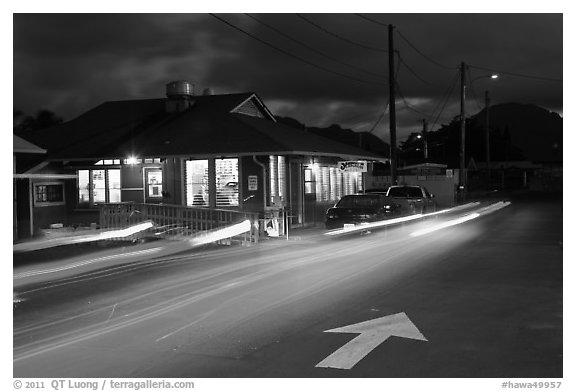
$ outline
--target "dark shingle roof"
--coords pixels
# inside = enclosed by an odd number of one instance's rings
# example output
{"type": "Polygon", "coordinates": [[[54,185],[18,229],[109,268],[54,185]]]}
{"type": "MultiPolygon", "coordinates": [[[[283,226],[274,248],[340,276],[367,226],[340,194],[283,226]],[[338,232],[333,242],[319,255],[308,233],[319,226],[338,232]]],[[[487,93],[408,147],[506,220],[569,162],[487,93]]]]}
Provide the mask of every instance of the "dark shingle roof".
{"type": "Polygon", "coordinates": [[[233,109],[252,97],[252,93],[200,96],[194,98],[195,103],[189,110],[179,113],[168,113],[165,109],[166,99],[139,100],[107,102],[66,123],[38,132],[33,141],[48,150],[49,159],[60,160],[117,158],[134,154],[140,157],[229,155],[272,154],[307,154],[372,159],[381,159],[378,155],[266,119],[231,113],[233,109]]]}

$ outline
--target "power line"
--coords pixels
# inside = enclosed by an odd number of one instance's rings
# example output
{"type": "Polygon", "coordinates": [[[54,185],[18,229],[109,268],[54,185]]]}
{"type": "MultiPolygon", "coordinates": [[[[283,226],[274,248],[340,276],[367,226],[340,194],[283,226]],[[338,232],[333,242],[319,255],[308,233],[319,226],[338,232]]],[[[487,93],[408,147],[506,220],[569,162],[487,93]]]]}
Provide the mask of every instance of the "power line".
{"type": "Polygon", "coordinates": [[[359,43],[346,38],[339,35],[323,27],[312,21],[300,14],[295,14],[300,18],[313,26],[330,35],[336,38],[346,42],[350,44],[364,48],[369,50],[383,52],[388,52],[388,50],[380,48],[370,46],[359,43]]]}
{"type": "Polygon", "coordinates": [[[443,104],[441,109],[438,113],[438,114],[431,127],[430,126],[430,131],[432,131],[434,127],[437,123],[441,116],[445,108],[449,98],[450,97],[458,79],[458,77],[460,73],[458,70],[453,77],[451,84],[448,87],[445,93],[443,98],[439,102],[437,106],[433,111],[431,116],[430,119],[434,116],[434,114],[442,103],[442,100],[444,100],[444,104],[443,104]]]}
{"type": "MultiPolygon", "coordinates": [[[[385,106],[383,111],[377,120],[368,133],[372,133],[376,128],[377,126],[384,116],[387,110],[389,109],[390,105],[390,96],[388,96],[388,100],[385,106]]],[[[400,61],[398,61],[396,65],[396,69],[394,75],[394,83],[396,83],[400,69],[400,61]]]]}
{"type": "Polygon", "coordinates": [[[479,110],[483,109],[482,108],[481,104],[480,104],[474,89],[473,84],[473,80],[471,76],[472,76],[470,71],[467,73],[468,79],[468,85],[470,86],[470,90],[473,98],[479,110]]]}
{"type": "Polygon", "coordinates": [[[354,14],[357,16],[363,19],[367,20],[371,22],[388,28],[389,24],[383,23],[370,18],[365,16],[361,14],[354,14]]]}
{"type": "Polygon", "coordinates": [[[400,62],[404,64],[409,71],[417,78],[423,82],[430,85],[435,87],[440,88],[439,86],[433,83],[429,82],[418,75],[404,60],[401,56],[399,51],[395,51],[398,55],[400,62]]]}
{"type": "Polygon", "coordinates": [[[254,35],[227,21],[221,18],[214,14],[209,13],[211,16],[225,24],[265,45],[266,45],[286,55],[316,68],[324,71],[330,73],[352,80],[368,84],[386,85],[388,84],[382,83],[369,81],[341,73],[327,68],[309,61],[301,57],[289,52],[270,43],[261,39],[254,35]]]}
{"type": "Polygon", "coordinates": [[[470,65],[467,65],[471,68],[482,70],[493,73],[503,74],[520,77],[533,79],[546,81],[557,82],[563,82],[563,80],[554,78],[536,76],[503,71],[487,68],[470,65]]]}
{"type": "Polygon", "coordinates": [[[399,84],[397,82],[396,86],[398,91],[398,93],[403,101],[405,107],[410,110],[419,114],[429,117],[430,115],[421,111],[410,105],[405,97],[401,92],[399,84]]]}
{"type": "Polygon", "coordinates": [[[380,74],[372,72],[348,63],[343,62],[338,59],[320,51],[301,41],[294,38],[288,34],[274,27],[250,14],[244,14],[259,23],[281,35],[286,38],[312,51],[321,56],[329,59],[335,62],[340,64],[354,69],[367,74],[378,77],[384,77],[385,75],[380,74]]]}
{"type": "Polygon", "coordinates": [[[413,49],[419,54],[430,62],[440,67],[447,69],[454,69],[457,67],[453,67],[447,66],[436,61],[425,54],[421,51],[414,45],[398,30],[396,30],[400,37],[413,49]]]}

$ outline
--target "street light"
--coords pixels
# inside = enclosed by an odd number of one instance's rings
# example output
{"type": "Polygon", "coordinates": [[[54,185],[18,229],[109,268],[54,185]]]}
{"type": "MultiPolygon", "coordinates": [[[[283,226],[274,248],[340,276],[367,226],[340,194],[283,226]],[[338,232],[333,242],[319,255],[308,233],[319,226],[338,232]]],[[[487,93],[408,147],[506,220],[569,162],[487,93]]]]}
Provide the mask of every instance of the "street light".
{"type": "MultiPolygon", "coordinates": [[[[461,75],[461,111],[460,118],[461,122],[460,126],[461,140],[460,147],[459,178],[459,189],[460,201],[463,201],[467,185],[467,174],[465,164],[465,123],[466,111],[465,107],[466,99],[465,91],[466,85],[466,66],[465,62],[462,62],[460,67],[461,75]]],[[[477,77],[469,81],[471,83],[480,78],[489,78],[494,79],[498,78],[498,74],[490,74],[477,77]]]]}

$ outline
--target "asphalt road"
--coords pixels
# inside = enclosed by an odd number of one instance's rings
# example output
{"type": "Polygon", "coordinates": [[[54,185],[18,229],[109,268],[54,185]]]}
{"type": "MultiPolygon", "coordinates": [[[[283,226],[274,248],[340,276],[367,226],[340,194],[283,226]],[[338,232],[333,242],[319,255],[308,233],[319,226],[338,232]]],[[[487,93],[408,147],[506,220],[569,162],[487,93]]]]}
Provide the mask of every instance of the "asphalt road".
{"type": "Polygon", "coordinates": [[[488,377],[561,378],[563,361],[562,262],[562,197],[545,196],[516,198],[508,208],[415,238],[411,232],[457,218],[461,213],[440,216],[388,229],[330,237],[319,235],[288,241],[269,241],[258,246],[145,257],[154,243],[111,254],[136,253],[122,258],[98,255],[101,262],[85,262],[82,267],[66,268],[65,264],[78,264],[78,259],[15,265],[14,343],[13,368],[14,377],[194,377],[199,378],[242,377],[255,378],[284,377],[461,378],[488,377]],[[369,321],[365,334],[325,331],[369,321]],[[320,364],[345,345],[347,350],[337,356],[329,366],[320,364]]]}

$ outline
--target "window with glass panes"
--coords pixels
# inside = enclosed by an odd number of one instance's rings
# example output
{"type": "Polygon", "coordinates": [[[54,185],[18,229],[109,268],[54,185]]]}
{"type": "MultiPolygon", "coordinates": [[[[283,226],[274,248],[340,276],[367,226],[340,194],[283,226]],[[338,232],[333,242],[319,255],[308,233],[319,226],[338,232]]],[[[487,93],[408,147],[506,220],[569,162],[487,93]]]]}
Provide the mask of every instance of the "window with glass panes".
{"type": "Polygon", "coordinates": [[[215,159],[216,202],[216,206],[239,206],[239,189],[238,185],[239,173],[238,158],[227,158],[225,159],[215,159]]]}
{"type": "Polygon", "coordinates": [[[190,160],[186,161],[186,202],[188,206],[196,206],[200,207],[209,205],[209,183],[208,162],[207,158],[202,160],[190,160]]]}
{"type": "Polygon", "coordinates": [[[87,206],[100,203],[117,203],[121,202],[121,190],[120,169],[92,169],[88,170],[78,170],[78,202],[80,206],[87,206]]]}

